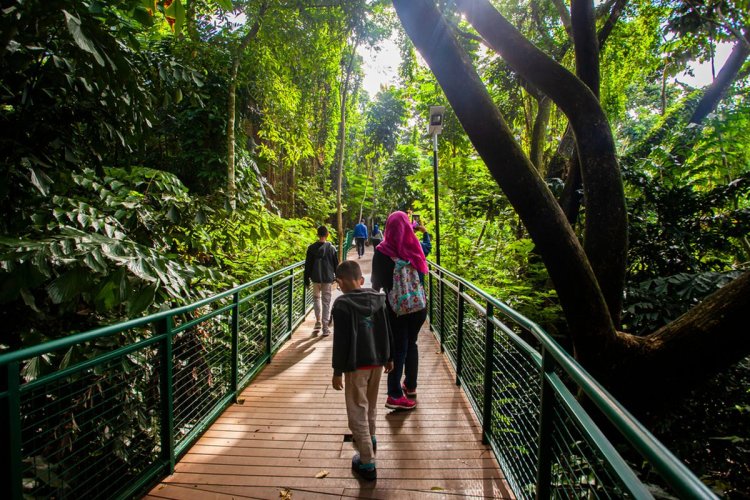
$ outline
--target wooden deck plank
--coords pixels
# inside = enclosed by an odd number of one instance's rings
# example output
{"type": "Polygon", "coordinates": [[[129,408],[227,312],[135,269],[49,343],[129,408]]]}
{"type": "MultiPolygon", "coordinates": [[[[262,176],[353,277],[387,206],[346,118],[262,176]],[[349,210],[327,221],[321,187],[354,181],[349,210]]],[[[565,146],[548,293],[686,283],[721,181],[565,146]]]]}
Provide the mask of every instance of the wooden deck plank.
{"type": "MultiPolygon", "coordinates": [[[[343,392],[333,390],[330,384],[332,338],[312,335],[313,319],[308,317],[271,362],[242,393],[237,403],[228,408],[180,460],[174,473],[150,491],[146,499],[284,498],[288,494],[292,499],[337,498],[408,499],[513,498],[491,450],[481,443],[481,428],[468,401],[455,383],[455,376],[426,325],[420,336],[420,374],[416,409],[409,412],[396,412],[385,409],[386,377],[382,381],[377,421],[378,450],[376,456],[378,480],[372,483],[355,479],[350,467],[355,448],[347,438],[349,434],[343,392]],[[328,471],[324,478],[315,477],[322,470],[328,471]]],[[[363,271],[369,274],[368,259],[362,259],[363,271]]]]}

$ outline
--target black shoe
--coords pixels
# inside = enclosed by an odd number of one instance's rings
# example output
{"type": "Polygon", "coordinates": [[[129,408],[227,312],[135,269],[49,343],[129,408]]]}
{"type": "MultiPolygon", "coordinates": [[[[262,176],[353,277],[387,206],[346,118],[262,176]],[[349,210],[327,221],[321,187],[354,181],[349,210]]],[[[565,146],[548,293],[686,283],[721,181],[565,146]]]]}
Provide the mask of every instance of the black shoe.
{"type": "Polygon", "coordinates": [[[376,468],[374,463],[366,464],[361,463],[360,454],[355,454],[352,459],[352,469],[354,473],[363,479],[369,481],[373,481],[377,479],[377,473],[376,468]]]}

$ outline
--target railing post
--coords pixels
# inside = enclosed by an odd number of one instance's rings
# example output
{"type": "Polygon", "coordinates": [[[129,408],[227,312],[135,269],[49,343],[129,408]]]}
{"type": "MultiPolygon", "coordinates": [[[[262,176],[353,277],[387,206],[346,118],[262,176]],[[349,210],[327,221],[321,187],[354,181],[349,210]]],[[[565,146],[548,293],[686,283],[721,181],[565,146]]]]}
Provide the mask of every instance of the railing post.
{"type": "Polygon", "coordinates": [[[462,282],[459,281],[458,292],[457,330],[457,341],[456,364],[456,385],[460,387],[460,378],[462,373],[463,363],[463,353],[464,321],[464,310],[465,306],[463,294],[464,292],[464,286],[462,282]]]}
{"type": "Polygon", "coordinates": [[[266,345],[267,363],[271,363],[272,343],[273,312],[273,278],[271,277],[268,281],[267,307],[266,316],[266,345]]]}
{"type": "Polygon", "coordinates": [[[231,389],[235,403],[238,395],[239,371],[239,290],[233,294],[233,305],[231,321],[231,389]]]}
{"type": "Polygon", "coordinates": [[[428,313],[430,321],[429,326],[430,331],[434,332],[435,330],[433,324],[434,320],[434,316],[433,312],[434,308],[433,306],[434,302],[433,283],[433,275],[434,269],[428,271],[429,297],[428,313]]]}
{"type": "Polygon", "coordinates": [[[482,427],[483,425],[482,442],[487,445],[492,437],[492,428],[491,424],[492,418],[493,396],[494,356],[494,343],[495,337],[494,332],[495,326],[493,321],[494,315],[494,306],[488,302],[486,308],[485,356],[484,363],[484,392],[482,427]]]}
{"type": "Polygon", "coordinates": [[[0,478],[5,486],[6,492],[11,500],[19,500],[23,499],[22,480],[21,427],[20,404],[20,376],[19,363],[15,361],[9,363],[0,373],[0,390],[7,390],[7,395],[0,406],[2,427],[0,441],[0,448],[2,455],[0,478]]]}
{"type": "Polygon", "coordinates": [[[554,407],[554,391],[546,376],[554,371],[554,361],[550,353],[543,348],[542,359],[541,382],[541,403],[539,433],[537,475],[537,485],[536,499],[550,499],[552,452],[551,454],[552,440],[552,419],[554,407]]]}
{"type": "Polygon", "coordinates": [[[172,317],[169,316],[157,324],[157,333],[164,334],[164,340],[161,347],[160,374],[161,406],[161,430],[160,435],[162,460],[168,465],[168,474],[173,474],[175,467],[174,411],[173,390],[173,350],[172,317]]]}
{"type": "Polygon", "coordinates": [[[290,272],[290,275],[287,293],[288,305],[288,316],[287,318],[289,334],[292,335],[293,321],[293,299],[294,277],[295,271],[293,268],[290,272]]]}
{"type": "Polygon", "coordinates": [[[440,293],[439,314],[440,321],[440,349],[442,354],[445,350],[444,341],[445,343],[445,325],[444,320],[445,316],[444,311],[444,293],[445,289],[444,284],[444,277],[441,270],[440,275],[440,281],[439,285],[440,293]]]}

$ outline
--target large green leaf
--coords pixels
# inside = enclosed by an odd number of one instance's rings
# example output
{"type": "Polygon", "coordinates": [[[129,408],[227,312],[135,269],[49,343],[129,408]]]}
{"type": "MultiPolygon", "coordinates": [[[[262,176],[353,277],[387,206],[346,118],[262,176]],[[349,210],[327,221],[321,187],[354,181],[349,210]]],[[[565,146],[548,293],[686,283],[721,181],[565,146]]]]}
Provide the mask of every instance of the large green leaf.
{"type": "Polygon", "coordinates": [[[95,59],[100,66],[104,66],[105,64],[104,60],[92,41],[83,33],[81,26],[81,20],[77,17],[63,10],[65,17],[67,27],[75,42],[81,49],[93,55],[95,59]]]}
{"type": "Polygon", "coordinates": [[[134,295],[128,300],[128,315],[132,317],[138,315],[148,307],[153,302],[156,290],[156,285],[151,285],[143,288],[134,295]]]}
{"type": "Polygon", "coordinates": [[[165,10],[165,15],[175,19],[174,28],[174,33],[180,33],[185,21],[185,9],[180,0],[174,0],[165,10]]]}
{"type": "Polygon", "coordinates": [[[73,299],[89,287],[89,272],[83,269],[77,268],[67,272],[56,279],[47,287],[48,294],[53,303],[59,304],[73,299]]]}

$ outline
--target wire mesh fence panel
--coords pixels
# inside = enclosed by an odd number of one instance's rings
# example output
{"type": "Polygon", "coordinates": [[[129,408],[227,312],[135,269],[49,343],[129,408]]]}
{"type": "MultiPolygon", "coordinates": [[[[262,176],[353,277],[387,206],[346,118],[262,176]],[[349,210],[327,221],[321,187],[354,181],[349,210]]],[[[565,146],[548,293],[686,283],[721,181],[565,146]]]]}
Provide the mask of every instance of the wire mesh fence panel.
{"type": "Polygon", "coordinates": [[[577,420],[571,417],[569,406],[565,405],[557,393],[554,402],[555,407],[552,431],[552,454],[551,497],[556,498],[574,498],[611,499],[632,498],[627,489],[618,476],[610,467],[609,462],[598,447],[591,444],[577,420]]]}
{"type": "Polygon", "coordinates": [[[465,303],[464,307],[461,381],[467,395],[474,405],[480,420],[484,407],[485,349],[486,317],[485,313],[479,310],[470,303],[465,303]]]}
{"type": "Polygon", "coordinates": [[[265,342],[267,318],[266,293],[250,297],[239,305],[238,328],[238,377],[242,380],[260,363],[265,354],[265,342]]]}
{"type": "Polygon", "coordinates": [[[534,498],[537,472],[540,407],[540,370],[538,365],[528,352],[519,347],[502,328],[496,328],[493,357],[493,390],[491,434],[497,445],[498,459],[514,492],[520,497],[534,498]]]}
{"type": "MultiPolygon", "coordinates": [[[[231,310],[221,314],[207,318],[173,336],[173,379],[174,425],[175,439],[178,443],[198,424],[204,419],[229,392],[231,385],[231,355],[232,351],[231,310]]],[[[195,312],[209,313],[208,309],[195,312]]]]}
{"type": "Polygon", "coordinates": [[[293,285],[293,321],[295,322],[304,316],[306,310],[305,297],[306,288],[304,285],[304,276],[302,272],[296,272],[294,276],[293,285]]]}
{"type": "Polygon", "coordinates": [[[305,311],[307,311],[311,306],[312,308],[313,300],[313,293],[312,288],[311,286],[307,286],[306,288],[305,286],[305,311]]]}
{"type": "Polygon", "coordinates": [[[297,320],[303,317],[312,302],[310,290],[302,285],[302,262],[278,272],[196,304],[80,334],[50,343],[0,355],[0,406],[8,411],[5,433],[10,449],[6,449],[11,484],[7,485],[12,498],[108,498],[134,494],[159,475],[169,471],[177,449],[184,449],[230,400],[234,389],[233,365],[237,367],[240,389],[267,359],[268,326],[279,344],[297,320]],[[233,311],[237,310],[237,350],[233,345],[233,311]],[[276,302],[271,324],[268,315],[271,293],[276,302]],[[279,281],[273,292],[263,293],[270,279],[279,281]],[[292,289],[292,278],[299,291],[292,289]],[[290,310],[290,299],[296,307],[290,310]]]}
{"type": "Polygon", "coordinates": [[[457,291],[448,286],[446,281],[443,285],[443,296],[439,308],[441,309],[439,313],[442,319],[441,324],[441,333],[443,336],[443,343],[446,355],[447,355],[455,368],[456,364],[457,349],[458,303],[458,296],[457,291]]]}
{"type": "MultiPolygon", "coordinates": [[[[24,496],[30,498],[109,498],[131,483],[152,465],[158,456],[160,424],[158,409],[158,358],[153,344],[130,352],[111,356],[81,369],[68,365],[64,376],[39,378],[22,386],[20,395],[21,413],[21,452],[24,496]]],[[[93,350],[97,345],[88,345],[93,350]]]]}
{"type": "Polygon", "coordinates": [[[273,347],[278,345],[290,331],[289,318],[289,292],[291,284],[291,279],[285,276],[284,280],[274,285],[273,296],[272,342],[273,347]]]}
{"type": "Polygon", "coordinates": [[[440,305],[442,300],[441,293],[440,281],[437,275],[434,272],[431,282],[432,290],[431,294],[432,300],[430,307],[430,321],[434,331],[436,332],[439,340],[444,339],[444,333],[442,321],[440,314],[440,305]]]}

